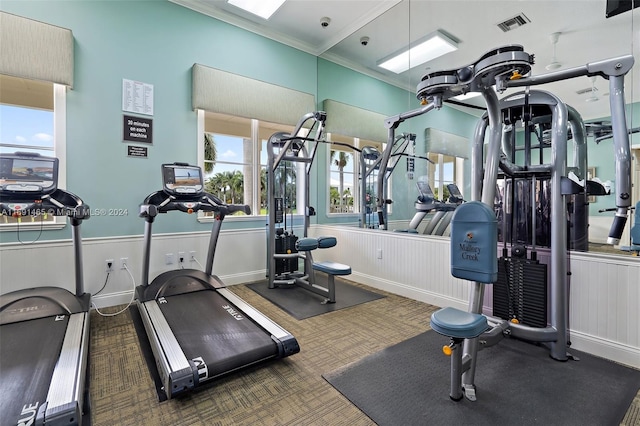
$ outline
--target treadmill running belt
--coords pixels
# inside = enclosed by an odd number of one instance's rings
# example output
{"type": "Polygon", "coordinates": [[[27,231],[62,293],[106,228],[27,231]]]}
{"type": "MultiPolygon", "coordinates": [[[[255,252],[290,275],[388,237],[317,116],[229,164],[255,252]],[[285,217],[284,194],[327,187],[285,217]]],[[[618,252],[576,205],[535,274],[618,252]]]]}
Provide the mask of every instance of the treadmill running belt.
{"type": "Polygon", "coordinates": [[[160,308],[187,358],[199,364],[200,382],[204,381],[259,361],[277,356],[278,352],[277,346],[269,334],[256,324],[234,305],[215,291],[204,290],[195,292],[166,297],[166,303],[159,303],[160,308]]]}
{"type": "Polygon", "coordinates": [[[58,320],[54,316],[2,325],[0,331],[0,425],[17,425],[21,419],[29,419],[45,401],[54,368],[58,359],[68,323],[69,316],[60,317],[58,320]],[[33,412],[28,407],[35,407],[33,412]]]}

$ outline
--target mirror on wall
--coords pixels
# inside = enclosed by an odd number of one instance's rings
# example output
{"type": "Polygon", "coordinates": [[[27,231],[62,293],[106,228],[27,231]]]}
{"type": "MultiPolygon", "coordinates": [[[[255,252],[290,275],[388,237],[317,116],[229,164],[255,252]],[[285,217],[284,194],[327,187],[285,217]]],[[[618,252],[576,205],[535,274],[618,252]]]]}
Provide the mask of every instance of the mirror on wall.
{"type": "MultiPolygon", "coordinates": [[[[406,95],[398,106],[398,96],[379,96],[375,109],[390,116],[421,108],[415,94],[417,85],[425,75],[457,69],[477,61],[487,52],[502,46],[520,45],[535,58],[531,71],[534,76],[580,67],[614,57],[634,55],[636,64],[624,78],[627,128],[638,128],[640,124],[640,75],[637,62],[640,57],[640,30],[637,25],[640,18],[640,7],[606,17],[607,1],[578,0],[569,2],[541,1],[508,2],[504,1],[481,2],[466,0],[454,1],[397,1],[397,4],[335,45],[319,58],[343,58],[342,65],[404,90],[406,95]],[[392,71],[380,67],[381,63],[397,52],[399,45],[414,46],[434,33],[442,34],[456,49],[438,58],[419,64],[409,59],[409,69],[405,71],[392,71]],[[363,37],[367,40],[366,47],[360,43],[363,37]]],[[[590,196],[588,200],[589,249],[623,255],[618,249],[605,244],[614,213],[609,210],[615,206],[615,151],[611,138],[606,138],[611,119],[609,82],[601,76],[583,76],[537,86],[536,90],[548,91],[575,110],[586,124],[588,168],[593,177],[609,189],[610,195],[590,196]]],[[[485,110],[483,97],[477,96],[445,101],[443,107],[401,123],[396,131],[416,133],[415,154],[426,156],[434,155],[435,163],[413,173],[411,180],[404,161],[401,166],[403,172],[394,177],[391,186],[393,205],[390,221],[400,227],[408,226],[415,211],[415,203],[422,195],[416,184],[422,175],[424,181],[433,185],[435,173],[447,175],[447,167],[455,169],[461,181],[456,181],[464,198],[469,198],[470,161],[464,158],[450,159],[444,154],[428,152],[424,129],[430,128],[472,140],[474,125],[485,110]]],[[[638,158],[640,147],[640,133],[631,134],[633,187],[631,196],[635,203],[640,199],[638,158]]],[[[371,109],[370,93],[362,93],[362,98],[337,99],[346,103],[371,109]]],[[[620,244],[629,244],[633,218],[631,213],[620,244]]],[[[514,88],[498,94],[499,98],[524,90],[514,88]]],[[[439,198],[445,194],[444,187],[433,193],[439,198]]],[[[568,162],[573,161],[570,147],[568,162]]]]}

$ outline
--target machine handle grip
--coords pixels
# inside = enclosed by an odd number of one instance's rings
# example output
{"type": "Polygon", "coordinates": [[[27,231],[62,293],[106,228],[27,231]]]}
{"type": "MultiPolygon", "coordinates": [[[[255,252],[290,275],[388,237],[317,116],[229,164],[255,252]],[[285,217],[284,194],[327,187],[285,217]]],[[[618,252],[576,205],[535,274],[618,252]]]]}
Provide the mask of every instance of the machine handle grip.
{"type": "Polygon", "coordinates": [[[232,214],[236,212],[243,212],[247,215],[251,215],[251,210],[250,206],[246,205],[227,205],[228,213],[232,214]]]}
{"type": "Polygon", "coordinates": [[[612,245],[618,244],[622,235],[627,219],[627,215],[622,215],[616,214],[609,233],[607,241],[608,244],[614,244],[612,245]]]}

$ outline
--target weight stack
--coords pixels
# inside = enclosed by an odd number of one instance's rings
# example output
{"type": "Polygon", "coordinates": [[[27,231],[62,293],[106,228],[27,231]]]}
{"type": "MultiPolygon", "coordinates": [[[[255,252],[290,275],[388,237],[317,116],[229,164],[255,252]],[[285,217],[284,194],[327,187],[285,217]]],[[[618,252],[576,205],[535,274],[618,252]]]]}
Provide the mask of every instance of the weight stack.
{"type": "MultiPolygon", "coordinates": [[[[275,240],[275,254],[289,254],[298,253],[295,247],[298,237],[292,234],[287,235],[276,235],[275,240]]],[[[275,270],[276,275],[281,275],[285,273],[292,273],[298,271],[298,258],[292,258],[288,259],[276,259],[276,272],[275,270]]]]}
{"type": "Polygon", "coordinates": [[[522,258],[502,258],[498,259],[498,277],[493,287],[493,315],[506,320],[517,319],[519,323],[529,326],[543,328],[547,326],[547,265],[539,262],[522,258]]]}

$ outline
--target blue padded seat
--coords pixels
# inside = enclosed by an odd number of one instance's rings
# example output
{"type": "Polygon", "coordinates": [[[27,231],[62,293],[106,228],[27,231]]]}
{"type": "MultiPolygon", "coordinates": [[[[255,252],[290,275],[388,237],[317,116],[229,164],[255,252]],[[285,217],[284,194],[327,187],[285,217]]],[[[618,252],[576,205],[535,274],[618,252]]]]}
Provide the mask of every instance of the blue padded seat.
{"type": "Polygon", "coordinates": [[[455,338],[468,339],[477,337],[489,328],[486,318],[480,314],[471,313],[451,307],[447,307],[434,312],[431,316],[431,328],[435,331],[442,335],[455,338]]]}
{"type": "Polygon", "coordinates": [[[302,238],[296,241],[296,249],[299,251],[309,251],[314,250],[318,248],[318,239],[314,238],[306,237],[308,238],[302,238]]]}
{"type": "Polygon", "coordinates": [[[317,238],[318,244],[318,248],[322,249],[326,248],[330,248],[336,246],[337,242],[336,238],[332,236],[320,236],[317,238]]]}
{"type": "Polygon", "coordinates": [[[322,262],[317,262],[313,263],[313,268],[318,271],[323,272],[330,275],[347,275],[351,274],[351,267],[347,265],[329,261],[322,262]]]}

